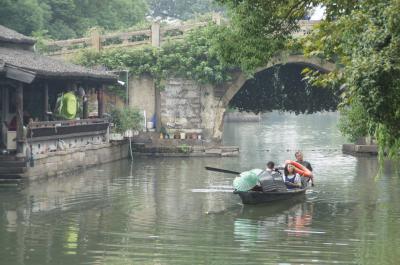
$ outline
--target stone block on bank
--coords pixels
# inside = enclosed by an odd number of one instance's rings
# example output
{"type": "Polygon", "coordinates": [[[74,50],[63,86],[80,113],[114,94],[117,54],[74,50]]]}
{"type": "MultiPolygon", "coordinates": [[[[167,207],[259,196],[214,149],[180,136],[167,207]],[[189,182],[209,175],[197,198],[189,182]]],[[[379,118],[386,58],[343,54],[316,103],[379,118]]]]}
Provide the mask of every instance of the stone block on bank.
{"type": "Polygon", "coordinates": [[[210,149],[206,149],[205,152],[207,154],[216,154],[220,155],[222,154],[222,150],[219,148],[212,148],[210,149]]]}
{"type": "Polygon", "coordinates": [[[205,147],[201,146],[193,146],[193,152],[204,152],[205,151],[205,147]]]}
{"type": "Polygon", "coordinates": [[[232,152],[239,151],[239,147],[237,146],[222,146],[221,148],[223,152],[232,152]]]}
{"type": "Polygon", "coordinates": [[[239,155],[239,151],[232,151],[230,152],[224,152],[220,155],[223,157],[234,157],[239,155]]]}
{"type": "Polygon", "coordinates": [[[342,151],[345,153],[354,153],[355,151],[355,144],[343,144],[342,147],[342,151]]]}
{"type": "Polygon", "coordinates": [[[355,151],[359,153],[364,153],[377,154],[378,152],[378,146],[376,145],[356,145],[355,147],[355,151]]]}

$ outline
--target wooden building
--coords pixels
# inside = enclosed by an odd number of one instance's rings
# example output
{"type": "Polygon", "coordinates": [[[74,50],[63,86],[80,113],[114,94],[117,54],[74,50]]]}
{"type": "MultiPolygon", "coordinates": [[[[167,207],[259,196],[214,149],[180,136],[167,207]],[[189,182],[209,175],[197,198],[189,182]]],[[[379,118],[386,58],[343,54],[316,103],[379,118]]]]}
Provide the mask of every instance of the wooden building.
{"type": "Polygon", "coordinates": [[[47,57],[34,52],[35,40],[0,25],[0,120],[1,124],[0,137],[0,179],[12,176],[23,175],[27,168],[28,162],[32,162],[34,156],[45,156],[46,153],[59,151],[78,146],[83,147],[94,142],[103,143],[108,141],[107,136],[109,124],[107,120],[103,118],[104,110],[103,93],[105,86],[117,83],[117,76],[103,71],[93,70],[47,57]],[[78,101],[82,102],[82,110],[77,118],[67,120],[59,120],[54,115],[54,110],[58,95],[69,91],[77,91],[78,101]],[[85,94],[89,90],[97,90],[98,112],[97,117],[88,118],[88,106],[85,94]]]}

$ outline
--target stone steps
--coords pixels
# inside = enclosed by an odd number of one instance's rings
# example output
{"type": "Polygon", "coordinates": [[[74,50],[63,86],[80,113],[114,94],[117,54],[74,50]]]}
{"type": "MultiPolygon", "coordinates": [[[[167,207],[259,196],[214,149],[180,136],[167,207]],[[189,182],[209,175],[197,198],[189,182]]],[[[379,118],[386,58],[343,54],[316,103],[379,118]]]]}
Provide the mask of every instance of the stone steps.
{"type": "Polygon", "coordinates": [[[4,174],[5,175],[12,175],[16,174],[17,175],[25,173],[27,169],[26,167],[0,167],[0,178],[2,178],[4,174]]]}
{"type": "Polygon", "coordinates": [[[0,175],[0,185],[4,183],[12,182],[17,181],[23,180],[22,179],[21,175],[17,174],[5,174],[3,175],[4,174],[0,175]]]}
{"type": "Polygon", "coordinates": [[[8,181],[13,180],[20,180],[22,175],[27,171],[27,167],[26,162],[25,160],[12,155],[1,155],[0,158],[0,182],[8,181]]]}
{"type": "Polygon", "coordinates": [[[26,162],[25,161],[15,160],[0,160],[0,167],[24,167],[26,166],[26,162]]]}

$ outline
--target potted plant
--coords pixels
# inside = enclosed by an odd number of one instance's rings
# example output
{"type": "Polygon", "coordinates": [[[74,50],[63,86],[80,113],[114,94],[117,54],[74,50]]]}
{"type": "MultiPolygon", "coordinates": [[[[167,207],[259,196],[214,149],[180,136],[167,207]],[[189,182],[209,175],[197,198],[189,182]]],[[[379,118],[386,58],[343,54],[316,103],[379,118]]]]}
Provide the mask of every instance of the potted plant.
{"type": "Polygon", "coordinates": [[[116,108],[111,111],[111,121],[114,125],[113,131],[116,133],[123,134],[127,137],[132,137],[133,135],[137,135],[137,131],[143,127],[143,121],[144,119],[140,111],[134,108],[125,107],[127,108],[118,109],[116,108]]]}

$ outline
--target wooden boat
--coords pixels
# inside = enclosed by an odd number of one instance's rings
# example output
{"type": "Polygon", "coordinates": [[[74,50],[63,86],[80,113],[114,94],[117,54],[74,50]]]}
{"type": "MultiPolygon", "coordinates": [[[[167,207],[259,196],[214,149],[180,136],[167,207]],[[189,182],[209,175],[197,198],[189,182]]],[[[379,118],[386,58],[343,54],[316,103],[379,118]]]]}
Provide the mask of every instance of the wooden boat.
{"type": "Polygon", "coordinates": [[[295,189],[289,190],[282,192],[273,192],[251,191],[239,191],[235,190],[233,193],[239,195],[241,199],[243,204],[257,204],[271,202],[280,200],[284,200],[293,199],[293,200],[300,199],[305,195],[305,191],[308,189],[306,188],[302,189],[295,189]]]}

